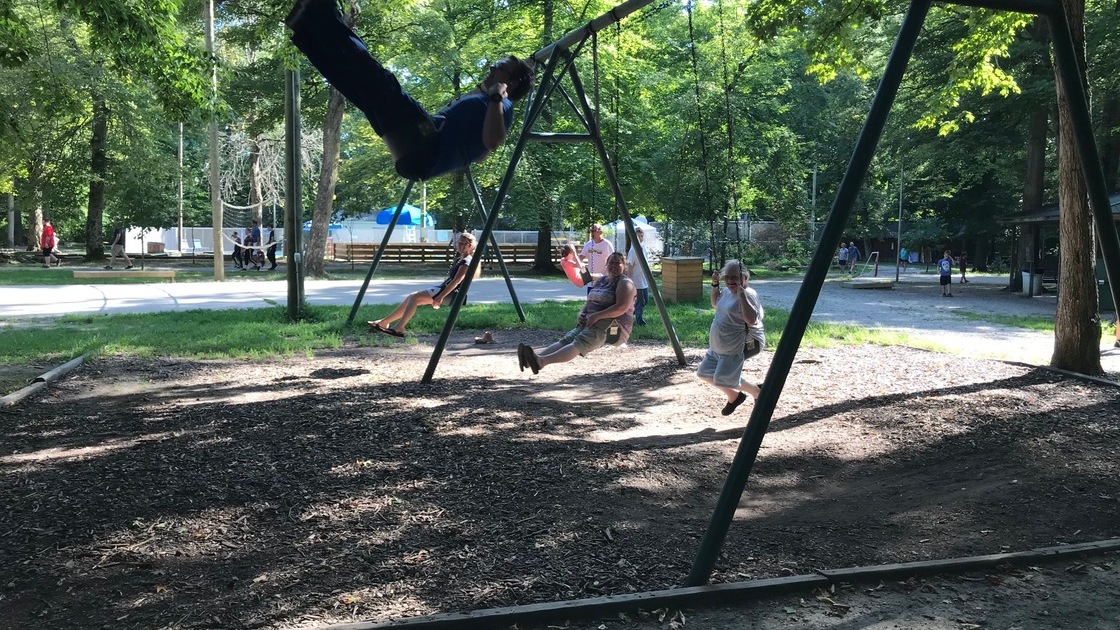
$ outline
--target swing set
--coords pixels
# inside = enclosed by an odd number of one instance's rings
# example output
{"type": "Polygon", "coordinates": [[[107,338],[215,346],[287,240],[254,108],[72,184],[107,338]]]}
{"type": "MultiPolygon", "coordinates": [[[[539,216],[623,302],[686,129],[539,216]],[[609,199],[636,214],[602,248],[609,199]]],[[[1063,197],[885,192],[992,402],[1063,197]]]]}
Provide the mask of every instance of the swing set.
{"type": "MultiPolygon", "coordinates": [[[[705,585],[709,580],[816,303],[883,130],[932,0],[911,0],[878,87],[809,266],[772,359],[771,364],[686,581],[687,586],[705,585]]],[[[649,4],[654,0],[629,0],[533,54],[531,59],[543,68],[535,93],[527,101],[523,125],[504,176],[486,216],[479,247],[494,246],[491,233],[527,142],[566,143],[585,142],[593,145],[603,166],[628,236],[638,253],[643,272],[652,277],[600,132],[594,112],[573,62],[593,35],[649,4]],[[567,104],[588,133],[555,133],[533,130],[547,101],[555,96],[567,104]],[[571,92],[560,82],[566,78],[571,92]]],[[[1097,158],[1087,96],[1067,18],[1060,0],[952,0],[947,3],[1045,16],[1049,25],[1055,62],[1069,101],[1071,128],[1081,160],[1094,222],[1114,300],[1120,304],[1120,239],[1113,221],[1103,170],[1097,158]]],[[[476,255],[451,310],[422,382],[429,383],[483,255],[476,255]]],[[[656,284],[650,287],[680,364],[687,364],[656,284]]],[[[298,84],[291,80],[289,90],[295,89],[296,97],[288,99],[298,113],[298,84]]],[[[397,210],[398,215],[414,182],[409,182],[397,210]]],[[[365,284],[351,312],[351,321],[364,293],[365,284]]],[[[367,276],[367,283],[380,258],[380,250],[367,276]]],[[[484,205],[471,178],[477,204],[484,205]]],[[[658,601],[672,600],[671,594],[661,594],[658,601]]],[[[511,296],[517,297],[510,282],[511,296]]]]}

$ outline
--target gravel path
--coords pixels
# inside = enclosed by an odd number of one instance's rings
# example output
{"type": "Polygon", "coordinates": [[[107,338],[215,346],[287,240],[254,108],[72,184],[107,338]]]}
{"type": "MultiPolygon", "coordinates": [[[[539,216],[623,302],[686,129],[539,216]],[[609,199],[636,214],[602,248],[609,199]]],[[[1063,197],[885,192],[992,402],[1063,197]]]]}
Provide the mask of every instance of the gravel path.
{"type": "MultiPolygon", "coordinates": [[[[893,289],[854,289],[834,278],[825,283],[814,310],[813,321],[850,324],[893,329],[939,345],[947,351],[971,357],[1014,360],[1039,365],[1048,364],[1053,348],[1053,334],[963,318],[960,314],[966,312],[984,315],[1053,317],[1056,310],[1056,296],[1027,297],[1007,292],[1005,278],[977,277],[967,285],[953,284],[953,298],[942,298],[936,276],[913,273],[905,275],[893,289]]],[[[790,310],[801,287],[800,278],[751,281],[766,305],[790,310]]],[[[1120,350],[1102,344],[1102,365],[1109,374],[1120,374],[1120,350]]]]}

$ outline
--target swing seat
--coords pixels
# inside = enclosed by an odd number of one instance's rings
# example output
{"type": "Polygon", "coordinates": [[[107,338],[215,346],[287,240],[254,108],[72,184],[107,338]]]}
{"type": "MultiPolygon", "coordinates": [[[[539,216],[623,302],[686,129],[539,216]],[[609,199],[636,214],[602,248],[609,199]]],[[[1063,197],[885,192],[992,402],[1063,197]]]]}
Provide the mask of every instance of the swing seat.
{"type": "MultiPolygon", "coordinates": [[[[587,285],[587,279],[583,275],[584,271],[578,261],[574,260],[570,257],[565,257],[560,260],[560,265],[568,279],[579,289],[587,285]]],[[[591,275],[587,274],[588,278],[591,275]]]]}

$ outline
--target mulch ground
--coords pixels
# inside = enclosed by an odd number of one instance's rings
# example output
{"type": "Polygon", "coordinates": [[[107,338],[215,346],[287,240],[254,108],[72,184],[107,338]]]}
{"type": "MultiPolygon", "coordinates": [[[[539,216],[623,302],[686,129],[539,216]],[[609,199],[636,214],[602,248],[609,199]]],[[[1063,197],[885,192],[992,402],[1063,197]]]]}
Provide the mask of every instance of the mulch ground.
{"type": "MultiPolygon", "coordinates": [[[[691,375],[701,351],[686,350],[690,365],[681,368],[667,345],[638,344],[547,368],[537,377],[517,369],[514,333],[498,334],[499,344],[477,347],[466,332],[444,354],[432,384],[420,384],[431,350],[429,339],[261,363],[105,357],[86,365],[34,400],[0,411],[0,466],[4,499],[0,530],[0,628],[280,628],[447,612],[668,588],[684,582],[751,408],[749,402],[732,417],[720,416],[721,396],[691,375]]],[[[808,572],[817,569],[962,556],[1102,539],[1120,534],[1120,390],[1038,369],[901,348],[850,347],[799,353],[713,578],[717,582],[808,572]]],[[[761,381],[771,356],[766,352],[749,362],[747,377],[761,381]]],[[[552,334],[528,334],[538,345],[552,334]]]]}

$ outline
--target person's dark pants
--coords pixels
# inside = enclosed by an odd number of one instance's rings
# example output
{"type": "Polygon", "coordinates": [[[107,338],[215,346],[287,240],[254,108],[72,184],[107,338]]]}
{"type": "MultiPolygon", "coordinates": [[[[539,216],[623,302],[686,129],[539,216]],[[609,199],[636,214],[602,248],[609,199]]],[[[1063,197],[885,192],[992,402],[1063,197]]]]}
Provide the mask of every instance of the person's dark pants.
{"type": "Polygon", "coordinates": [[[266,256],[270,264],[270,269],[274,269],[277,267],[276,256],[276,244],[272,244],[267,248],[267,252],[266,256]]]}
{"type": "Polygon", "coordinates": [[[239,246],[235,246],[233,250],[232,257],[233,262],[236,267],[242,267],[242,248],[239,246]]]}
{"type": "Polygon", "coordinates": [[[253,251],[251,248],[243,248],[242,253],[242,263],[245,268],[253,264],[252,258],[254,249],[253,251]]]}
{"type": "Polygon", "coordinates": [[[374,130],[386,143],[397,158],[396,169],[401,176],[410,179],[425,179],[438,144],[437,130],[431,115],[414,99],[404,92],[397,78],[373,58],[363,40],[346,25],[333,0],[312,0],[293,27],[292,41],[331,85],[364,113],[374,130]]]}
{"type": "Polygon", "coordinates": [[[643,317],[645,307],[648,302],[648,288],[636,289],[636,294],[634,306],[634,322],[639,325],[645,325],[646,323],[643,317]]]}

